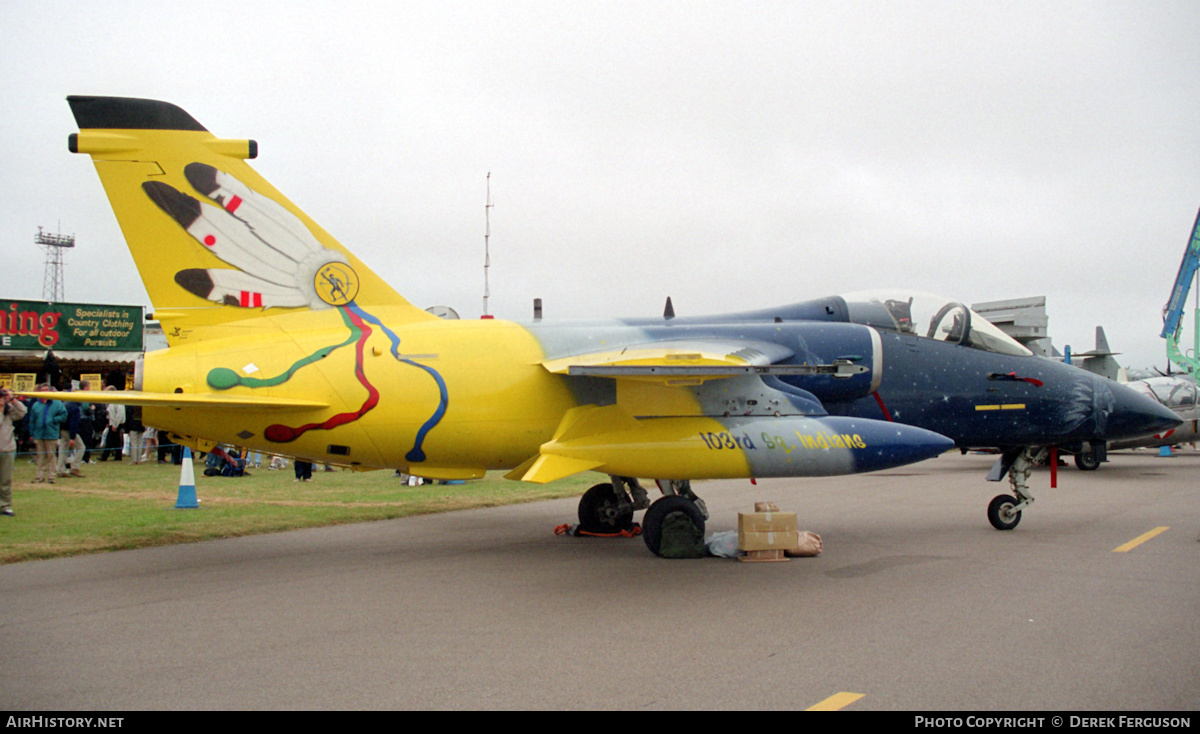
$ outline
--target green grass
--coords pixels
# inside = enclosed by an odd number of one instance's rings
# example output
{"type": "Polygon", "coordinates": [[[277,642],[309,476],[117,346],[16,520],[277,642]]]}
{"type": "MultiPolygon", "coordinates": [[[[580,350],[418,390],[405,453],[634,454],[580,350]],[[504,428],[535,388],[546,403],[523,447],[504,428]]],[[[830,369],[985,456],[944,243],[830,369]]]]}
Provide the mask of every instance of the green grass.
{"type": "Polygon", "coordinates": [[[541,486],[505,480],[499,472],[459,485],[406,486],[389,471],[357,472],[345,471],[323,472],[317,465],[311,482],[296,483],[290,465],[285,471],[251,470],[250,477],[232,478],[203,476],[203,462],[195,463],[195,484],[201,510],[176,510],[181,467],[167,464],[100,463],[83,467],[84,477],[57,478],[55,484],[33,484],[35,466],[19,456],[14,470],[13,497],[15,517],[0,517],[0,563],[196,541],[518,503],[580,495],[591,485],[605,479],[590,472],[541,486]]]}

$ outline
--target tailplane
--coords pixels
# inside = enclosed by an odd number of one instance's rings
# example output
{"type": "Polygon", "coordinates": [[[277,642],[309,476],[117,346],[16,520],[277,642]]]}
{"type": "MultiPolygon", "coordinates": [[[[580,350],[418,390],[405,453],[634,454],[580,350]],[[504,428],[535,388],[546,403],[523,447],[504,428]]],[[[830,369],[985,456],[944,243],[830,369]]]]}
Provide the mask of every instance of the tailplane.
{"type": "Polygon", "coordinates": [[[91,155],[168,341],[174,341],[171,335],[265,315],[324,310],[353,303],[374,307],[392,306],[389,320],[414,321],[436,318],[413,306],[254,171],[245,161],[257,156],[256,141],[218,139],[180,107],[153,100],[107,97],[71,96],[67,98],[80,130],[68,141],[71,152],[91,155]]]}

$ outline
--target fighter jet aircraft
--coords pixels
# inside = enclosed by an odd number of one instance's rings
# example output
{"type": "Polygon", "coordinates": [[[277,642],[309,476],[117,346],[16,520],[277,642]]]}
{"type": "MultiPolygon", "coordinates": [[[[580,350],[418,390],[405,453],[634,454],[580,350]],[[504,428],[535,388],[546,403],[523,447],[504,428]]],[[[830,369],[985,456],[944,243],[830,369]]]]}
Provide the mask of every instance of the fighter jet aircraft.
{"type": "MultiPolygon", "coordinates": [[[[70,135],[69,150],[91,155],[169,342],[169,349],[147,354],[135,391],[108,400],[146,405],[144,422],[176,433],[185,444],[225,441],[267,451],[360,468],[394,468],[433,479],[462,479],[505,468],[510,478],[540,483],[592,469],[612,477],[586,492],[578,507],[581,523],[600,530],[624,530],[649,499],[638,479],[655,480],[665,495],[648,508],[642,521],[646,543],[657,554],[664,519],[680,515],[702,529],[706,510],[689,485],[693,479],[831,475],[882,469],[932,457],[954,446],[1005,448],[997,473],[1025,477],[1031,451],[1055,444],[1071,451],[1090,442],[1155,432],[1178,422],[1162,405],[1078,370],[1035,357],[960,303],[894,296],[836,296],[767,310],[720,316],[573,322],[443,321],[410,304],[245,163],[258,154],[255,141],[218,139],[181,108],[163,102],[109,97],[68,97],[81,132],[70,135]]],[[[997,527],[1013,527],[1031,498],[1021,481],[989,511],[997,527]]]]}

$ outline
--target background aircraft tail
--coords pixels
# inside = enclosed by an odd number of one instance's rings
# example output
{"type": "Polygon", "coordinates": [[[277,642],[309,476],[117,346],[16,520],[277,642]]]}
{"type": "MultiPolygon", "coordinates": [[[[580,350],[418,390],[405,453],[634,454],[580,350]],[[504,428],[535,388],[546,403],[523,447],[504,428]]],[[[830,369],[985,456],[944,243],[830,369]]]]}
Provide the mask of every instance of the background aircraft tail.
{"type": "Polygon", "coordinates": [[[1112,352],[1102,326],[1097,326],[1095,332],[1095,346],[1093,350],[1072,355],[1072,363],[1086,370],[1115,381],[1124,382],[1120,374],[1124,370],[1115,359],[1120,353],[1112,352]]]}
{"type": "Polygon", "coordinates": [[[388,321],[414,321],[436,318],[409,303],[245,163],[258,154],[256,141],[218,139],[180,107],[159,101],[129,98],[70,96],[68,100],[81,132],[70,136],[70,151],[91,155],[169,344],[183,333],[230,322],[292,312],[323,311],[353,303],[370,307],[393,306],[388,321]]]}

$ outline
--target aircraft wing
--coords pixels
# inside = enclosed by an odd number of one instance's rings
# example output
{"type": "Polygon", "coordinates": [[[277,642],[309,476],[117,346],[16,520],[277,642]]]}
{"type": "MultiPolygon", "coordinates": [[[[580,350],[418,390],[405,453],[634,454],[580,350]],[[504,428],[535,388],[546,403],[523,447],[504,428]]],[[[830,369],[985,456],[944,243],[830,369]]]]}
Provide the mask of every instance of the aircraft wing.
{"type": "Polygon", "coordinates": [[[706,380],[747,375],[791,375],[830,374],[848,376],[868,371],[865,367],[848,362],[829,365],[779,364],[796,355],[792,349],[776,343],[750,340],[690,340],[686,341],[661,341],[552,359],[541,363],[549,372],[564,375],[639,379],[660,382],[670,385],[697,385],[706,380]]]}
{"type": "MultiPolygon", "coordinates": [[[[810,392],[782,383],[775,375],[810,375],[851,376],[869,372],[868,367],[837,359],[833,365],[788,364],[796,355],[792,349],[774,342],[732,339],[666,340],[555,358],[541,363],[551,373],[574,377],[606,378],[615,380],[615,405],[584,405],[567,412],[551,441],[543,445],[538,453],[506,476],[541,483],[589,469],[614,465],[614,458],[634,451],[636,447],[665,445],[670,431],[716,436],[723,426],[715,422],[733,416],[742,421],[776,420],[781,416],[802,417],[795,425],[828,416],[819,399],[810,392]]],[[[760,437],[764,426],[775,428],[775,424],[764,424],[755,429],[760,437]]]]}
{"type": "Polygon", "coordinates": [[[46,398],[66,402],[136,405],[160,408],[181,408],[202,406],[249,410],[294,411],[309,411],[329,408],[328,402],[254,395],[232,395],[209,393],[156,393],[137,391],[82,391],[69,393],[21,392],[14,393],[27,398],[46,398]]]}
{"type": "Polygon", "coordinates": [[[616,349],[572,355],[543,362],[546,369],[557,374],[579,374],[578,368],[649,366],[728,366],[767,365],[794,356],[793,350],[776,343],[746,340],[680,340],[676,341],[659,341],[626,346],[616,349]]]}

